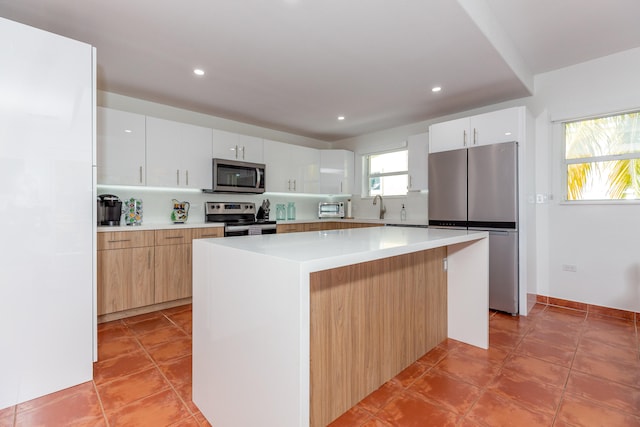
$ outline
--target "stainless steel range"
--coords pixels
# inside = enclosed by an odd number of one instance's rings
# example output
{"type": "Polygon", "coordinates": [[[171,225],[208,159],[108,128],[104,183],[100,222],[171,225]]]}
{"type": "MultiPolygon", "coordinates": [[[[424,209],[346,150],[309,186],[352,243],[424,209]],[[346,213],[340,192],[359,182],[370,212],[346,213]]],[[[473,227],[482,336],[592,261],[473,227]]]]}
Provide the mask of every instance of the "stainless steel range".
{"type": "Polygon", "coordinates": [[[248,202],[205,202],[205,222],[221,222],[225,223],[224,232],[225,237],[232,236],[236,236],[266,234],[276,234],[276,222],[260,219],[256,219],[256,208],[254,203],[248,202]]]}

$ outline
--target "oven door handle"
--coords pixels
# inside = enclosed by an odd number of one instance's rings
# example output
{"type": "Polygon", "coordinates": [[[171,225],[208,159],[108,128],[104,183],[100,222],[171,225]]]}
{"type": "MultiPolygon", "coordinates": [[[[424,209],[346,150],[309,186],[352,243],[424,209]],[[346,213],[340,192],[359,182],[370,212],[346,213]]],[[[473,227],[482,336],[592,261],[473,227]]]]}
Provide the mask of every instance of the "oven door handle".
{"type": "Polygon", "coordinates": [[[257,179],[257,183],[255,188],[261,188],[261,185],[262,175],[260,172],[260,168],[257,167],[256,170],[257,179]]]}

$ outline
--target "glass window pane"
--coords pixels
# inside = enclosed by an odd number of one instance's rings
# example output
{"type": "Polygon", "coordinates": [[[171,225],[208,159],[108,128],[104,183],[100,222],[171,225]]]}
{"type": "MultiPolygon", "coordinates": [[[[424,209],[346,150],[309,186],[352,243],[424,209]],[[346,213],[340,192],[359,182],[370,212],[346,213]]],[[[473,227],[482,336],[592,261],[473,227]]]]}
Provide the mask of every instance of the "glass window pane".
{"type": "Polygon", "coordinates": [[[373,174],[388,173],[408,171],[408,153],[406,149],[401,151],[379,154],[374,154],[370,156],[370,164],[369,173],[373,174]]]}
{"type": "Polygon", "coordinates": [[[402,174],[400,175],[384,176],[382,177],[370,178],[369,183],[369,196],[381,195],[384,196],[406,195],[408,183],[408,174],[402,174]]]}
{"type": "Polygon", "coordinates": [[[633,153],[640,153],[640,112],[637,112],[568,123],[565,124],[566,158],[571,159],[633,153]]]}
{"type": "Polygon", "coordinates": [[[597,162],[589,162],[567,165],[567,181],[568,187],[567,196],[568,200],[613,200],[640,199],[640,159],[597,162]]]}

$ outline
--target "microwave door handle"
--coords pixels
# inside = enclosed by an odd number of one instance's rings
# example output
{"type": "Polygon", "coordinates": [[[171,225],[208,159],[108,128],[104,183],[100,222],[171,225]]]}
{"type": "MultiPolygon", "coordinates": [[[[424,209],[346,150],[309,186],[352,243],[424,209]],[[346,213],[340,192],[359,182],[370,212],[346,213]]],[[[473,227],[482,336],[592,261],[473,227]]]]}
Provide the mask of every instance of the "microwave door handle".
{"type": "Polygon", "coordinates": [[[256,167],[257,181],[256,189],[261,187],[261,180],[262,178],[260,172],[260,168],[256,167]]]}

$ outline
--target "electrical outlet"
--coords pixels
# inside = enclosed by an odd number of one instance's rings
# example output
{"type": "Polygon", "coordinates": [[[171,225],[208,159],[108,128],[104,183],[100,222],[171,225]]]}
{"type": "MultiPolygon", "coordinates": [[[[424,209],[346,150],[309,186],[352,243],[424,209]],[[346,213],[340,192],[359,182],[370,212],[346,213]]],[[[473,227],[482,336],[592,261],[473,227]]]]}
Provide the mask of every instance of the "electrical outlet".
{"type": "Polygon", "coordinates": [[[563,271],[572,272],[577,272],[577,268],[576,265],[564,264],[562,265],[562,269],[563,271]]]}

